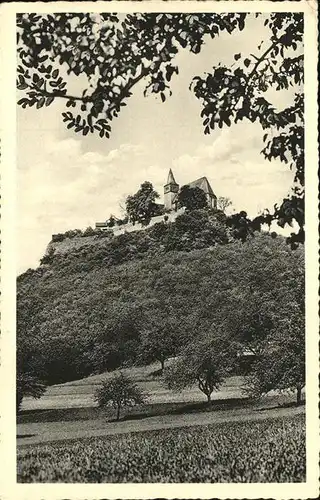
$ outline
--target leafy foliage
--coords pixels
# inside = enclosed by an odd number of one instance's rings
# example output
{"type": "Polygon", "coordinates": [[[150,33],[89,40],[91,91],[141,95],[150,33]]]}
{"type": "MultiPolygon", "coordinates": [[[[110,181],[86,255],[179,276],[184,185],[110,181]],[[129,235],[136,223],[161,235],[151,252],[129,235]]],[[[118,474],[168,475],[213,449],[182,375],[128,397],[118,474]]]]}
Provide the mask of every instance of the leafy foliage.
{"type": "Polygon", "coordinates": [[[135,482],[192,483],[204,482],[209,483],[279,483],[304,482],[306,477],[305,425],[304,416],[300,415],[291,418],[266,419],[261,421],[218,423],[208,426],[199,426],[174,429],[165,429],[154,431],[88,439],[22,448],[18,452],[18,482],[45,482],[110,483],[114,482],[129,483],[135,482]],[[81,468],[75,465],[81,461],[81,468]]]}
{"type": "Polygon", "coordinates": [[[95,398],[101,408],[110,405],[117,411],[116,419],[119,420],[121,407],[124,407],[144,404],[146,400],[146,395],[137,384],[133,383],[129,377],[120,372],[119,374],[115,375],[110,379],[106,379],[96,391],[95,398]]]}
{"type": "MultiPolygon", "coordinates": [[[[292,252],[281,237],[274,239],[264,233],[242,244],[236,241],[229,244],[213,245],[215,238],[212,228],[222,226],[209,213],[201,211],[183,215],[179,223],[155,226],[145,231],[129,233],[110,239],[97,239],[94,245],[82,247],[67,254],[54,254],[51,265],[28,271],[18,278],[17,291],[17,357],[19,373],[31,372],[50,384],[63,382],[145,360],[157,359],[179,354],[187,344],[197,342],[208,332],[221,331],[226,339],[232,336],[246,350],[256,353],[264,349],[264,343],[278,331],[285,342],[285,328],[280,328],[280,320],[291,317],[291,307],[299,307],[300,325],[304,323],[304,284],[303,255],[301,249],[292,252]]],[[[298,334],[304,338],[304,329],[298,334]]]]}
{"type": "Polygon", "coordinates": [[[203,209],[208,208],[208,203],[205,194],[203,190],[197,187],[191,187],[187,185],[182,186],[178,194],[178,208],[185,207],[186,211],[200,210],[203,209]]]}
{"type": "Polygon", "coordinates": [[[184,388],[189,387],[197,383],[199,389],[206,395],[208,402],[210,402],[213,390],[218,390],[225,377],[229,374],[234,367],[236,356],[236,350],[227,332],[220,332],[216,329],[210,334],[206,334],[203,338],[197,339],[182,350],[181,355],[176,361],[167,368],[165,375],[165,381],[169,389],[180,390],[184,388]]]}
{"type": "Polygon", "coordinates": [[[129,220],[134,223],[139,222],[143,225],[148,225],[152,217],[156,215],[160,215],[161,212],[158,205],[154,201],[159,198],[159,194],[155,191],[151,182],[146,181],[141,184],[140,188],[135,195],[129,195],[126,200],[126,209],[129,220]]]}
{"type": "MultiPolygon", "coordinates": [[[[58,233],[52,235],[52,240],[50,240],[54,243],[61,242],[67,239],[92,237],[94,236],[97,237],[109,238],[113,236],[113,232],[109,230],[102,230],[99,228],[93,228],[90,226],[84,230],[76,229],[72,230],[68,230],[64,233],[58,233]]],[[[113,226],[108,226],[111,227],[113,226]]]]}
{"type": "Polygon", "coordinates": [[[18,414],[24,397],[26,396],[30,396],[34,398],[38,399],[46,392],[46,387],[44,383],[37,378],[27,373],[22,374],[18,374],[16,384],[16,409],[18,414]]]}
{"type": "Polygon", "coordinates": [[[227,226],[231,228],[233,237],[240,240],[244,243],[248,237],[254,235],[254,230],[256,229],[261,230],[261,223],[257,223],[257,221],[252,221],[247,217],[247,213],[244,211],[240,211],[240,212],[232,215],[228,217],[226,222],[227,226]]]}
{"type": "Polygon", "coordinates": [[[150,299],[142,304],[143,323],[141,329],[140,340],[138,350],[138,359],[146,364],[155,360],[160,361],[162,372],[164,369],[165,360],[176,354],[181,346],[186,335],[186,320],[182,324],[176,316],[168,297],[160,297],[160,299],[150,299]]]}
{"type": "MultiPolygon", "coordinates": [[[[18,54],[19,58],[17,86],[24,96],[17,102],[23,107],[34,106],[38,108],[51,105],[55,99],[64,99],[69,110],[63,113],[63,120],[69,128],[81,134],[98,133],[101,138],[110,137],[112,122],[126,105],[136,84],[144,81],[144,94],[159,96],[163,103],[171,95],[170,84],[172,77],[179,74],[179,67],[173,61],[181,48],[196,54],[200,52],[207,37],[214,38],[224,31],[231,33],[244,30],[249,14],[241,13],[216,14],[208,13],[179,14],[167,13],[136,13],[123,16],[107,13],[96,14],[84,13],[62,14],[20,14],[17,19],[18,54]],[[81,95],[71,95],[68,91],[69,75],[86,76],[86,84],[81,95]]],[[[299,227],[298,231],[290,236],[289,241],[294,247],[304,240],[304,137],[303,96],[301,92],[303,81],[303,15],[299,13],[272,13],[268,16],[257,14],[269,30],[269,40],[262,41],[253,53],[247,54],[235,53],[233,65],[228,66],[219,64],[203,76],[195,76],[190,87],[201,104],[204,133],[245,120],[259,123],[264,131],[262,155],[269,160],[276,158],[288,164],[295,173],[293,190],[280,206],[275,207],[272,219],[277,220],[280,226],[296,221],[299,227]],[[269,90],[286,90],[291,87],[296,90],[293,103],[285,109],[277,110],[268,97],[269,90]]]]}
{"type": "Polygon", "coordinates": [[[225,29],[230,33],[237,28],[243,29],[245,14],[190,14],[136,13],[123,16],[106,13],[96,14],[84,13],[64,14],[20,14],[17,19],[18,52],[20,61],[18,68],[18,89],[24,91],[26,96],[18,102],[24,107],[35,105],[39,108],[45,105],[50,105],[56,98],[65,99],[67,107],[75,108],[77,115],[71,111],[62,114],[68,128],[73,128],[84,135],[98,132],[101,137],[109,137],[111,129],[110,122],[118,116],[132,94],[132,88],[140,81],[145,80],[145,95],[152,94],[159,95],[163,103],[170,94],[170,83],[172,76],[178,73],[178,67],[172,63],[180,48],[185,48],[194,53],[199,53],[206,35],[214,37],[225,29]],[[63,70],[64,65],[68,74],[87,76],[87,86],[81,95],[75,96],[69,94],[67,88],[68,82],[63,70]]]}
{"type": "MultiPolygon", "coordinates": [[[[226,221],[222,214],[214,211],[199,210],[185,213],[176,218],[175,224],[165,225],[162,226],[162,233],[158,231],[160,243],[163,245],[165,251],[170,251],[174,250],[183,251],[185,250],[190,251],[194,249],[206,248],[218,244],[226,244],[230,242],[231,238],[226,225],[226,221]]],[[[155,231],[160,229],[158,225],[155,231]]],[[[152,230],[149,231],[154,234],[152,230]]]]}
{"type": "MultiPolygon", "coordinates": [[[[298,242],[304,242],[304,102],[301,86],[303,82],[303,55],[301,50],[303,34],[303,16],[298,13],[284,13],[280,14],[272,14],[264,21],[270,30],[270,41],[268,46],[265,42],[258,47],[258,55],[234,54],[235,63],[229,68],[220,64],[204,77],[194,77],[192,88],[197,98],[201,101],[203,108],[201,114],[203,118],[204,133],[209,134],[211,130],[246,119],[252,122],[259,122],[265,133],[263,137],[264,147],[261,152],[267,160],[277,158],[288,164],[295,172],[293,191],[272,214],[272,220],[277,220],[281,227],[296,220],[300,230],[289,238],[289,242],[295,247],[298,242]],[[271,89],[287,89],[291,86],[297,89],[293,104],[279,112],[269,99],[267,92],[271,89]]],[[[270,223],[269,213],[263,222],[270,223]]],[[[259,216],[260,223],[264,218],[259,216]]]]}
{"type": "Polygon", "coordinates": [[[267,393],[272,390],[277,389],[281,391],[287,390],[296,392],[297,400],[297,404],[302,403],[302,390],[305,385],[305,344],[304,327],[302,315],[297,305],[292,303],[288,305],[291,310],[291,314],[279,320],[262,345],[263,351],[259,355],[253,365],[253,369],[246,381],[246,389],[248,393],[254,396],[260,396],[267,393]]]}

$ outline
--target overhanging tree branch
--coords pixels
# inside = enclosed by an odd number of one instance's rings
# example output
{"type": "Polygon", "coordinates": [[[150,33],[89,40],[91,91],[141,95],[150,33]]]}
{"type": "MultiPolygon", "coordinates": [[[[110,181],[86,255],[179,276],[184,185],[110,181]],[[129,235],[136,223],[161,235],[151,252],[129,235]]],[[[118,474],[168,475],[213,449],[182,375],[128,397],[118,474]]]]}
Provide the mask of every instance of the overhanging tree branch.
{"type": "MultiPolygon", "coordinates": [[[[80,101],[81,102],[86,103],[90,102],[93,103],[97,100],[92,96],[76,96],[61,92],[62,91],[51,92],[44,88],[40,88],[33,84],[29,87],[45,97],[60,98],[68,100],[80,101]]],[[[118,98],[113,100],[113,104],[108,108],[108,112],[110,112],[117,108],[121,102],[125,97],[129,97],[129,92],[133,86],[137,83],[143,78],[148,75],[150,67],[143,67],[140,73],[136,77],[131,79],[123,88],[118,98]]]]}
{"type": "Polygon", "coordinates": [[[248,82],[256,72],[259,65],[265,60],[267,55],[271,52],[280,41],[279,39],[276,39],[261,56],[262,57],[258,58],[257,57],[253,55],[257,62],[255,64],[252,70],[248,76],[248,82]]]}

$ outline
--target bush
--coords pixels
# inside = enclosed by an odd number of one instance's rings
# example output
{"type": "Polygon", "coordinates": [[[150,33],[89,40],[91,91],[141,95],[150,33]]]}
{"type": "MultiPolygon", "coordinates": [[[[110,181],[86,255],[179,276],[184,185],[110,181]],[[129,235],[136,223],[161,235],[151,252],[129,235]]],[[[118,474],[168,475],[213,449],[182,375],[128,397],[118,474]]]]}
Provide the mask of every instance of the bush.
{"type": "Polygon", "coordinates": [[[165,235],[166,235],[168,228],[167,224],[164,223],[166,222],[161,221],[161,222],[154,224],[148,231],[149,236],[153,239],[157,241],[162,242],[165,235]]]}
{"type": "Polygon", "coordinates": [[[90,226],[88,227],[87,227],[85,231],[84,231],[82,235],[83,237],[94,236],[96,234],[96,230],[94,229],[90,226]]]}
{"type": "Polygon", "coordinates": [[[73,230],[69,230],[64,233],[64,236],[71,239],[75,237],[80,236],[82,235],[82,231],[79,229],[75,229],[73,230]]]}
{"type": "Polygon", "coordinates": [[[47,253],[40,260],[40,264],[43,265],[47,264],[48,265],[52,264],[54,257],[55,253],[55,249],[52,247],[50,247],[47,253]]]}
{"type": "Polygon", "coordinates": [[[116,222],[116,221],[115,217],[111,215],[107,221],[106,220],[106,225],[110,228],[114,227],[114,226],[116,222]]]}
{"type": "Polygon", "coordinates": [[[61,233],[56,233],[58,234],[53,234],[52,236],[52,240],[50,241],[55,242],[61,242],[65,239],[65,235],[61,233]]]}
{"type": "Polygon", "coordinates": [[[98,229],[100,230],[96,230],[96,236],[99,238],[111,238],[115,235],[114,234],[112,230],[112,229],[105,230],[98,229]]]}

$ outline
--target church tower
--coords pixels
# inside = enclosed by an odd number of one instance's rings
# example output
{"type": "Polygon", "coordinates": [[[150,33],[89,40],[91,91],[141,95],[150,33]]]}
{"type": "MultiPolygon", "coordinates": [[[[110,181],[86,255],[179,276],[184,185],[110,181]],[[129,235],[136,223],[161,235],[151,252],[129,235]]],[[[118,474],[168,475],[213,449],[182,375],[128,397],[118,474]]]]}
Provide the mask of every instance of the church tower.
{"type": "Polygon", "coordinates": [[[172,170],[170,168],[168,176],[167,182],[164,186],[164,208],[167,210],[171,210],[175,208],[175,206],[174,202],[176,198],[179,191],[179,186],[176,182],[174,178],[172,170]]]}

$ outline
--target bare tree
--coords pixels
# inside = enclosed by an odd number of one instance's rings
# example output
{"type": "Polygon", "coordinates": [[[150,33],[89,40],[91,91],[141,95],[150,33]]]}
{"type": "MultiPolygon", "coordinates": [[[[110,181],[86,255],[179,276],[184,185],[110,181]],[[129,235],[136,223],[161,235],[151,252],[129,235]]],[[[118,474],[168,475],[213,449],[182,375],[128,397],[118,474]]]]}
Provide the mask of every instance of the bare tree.
{"type": "Polygon", "coordinates": [[[232,202],[230,198],[226,197],[220,196],[217,201],[217,208],[225,213],[228,207],[230,207],[232,204],[232,202]]]}

